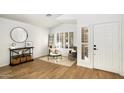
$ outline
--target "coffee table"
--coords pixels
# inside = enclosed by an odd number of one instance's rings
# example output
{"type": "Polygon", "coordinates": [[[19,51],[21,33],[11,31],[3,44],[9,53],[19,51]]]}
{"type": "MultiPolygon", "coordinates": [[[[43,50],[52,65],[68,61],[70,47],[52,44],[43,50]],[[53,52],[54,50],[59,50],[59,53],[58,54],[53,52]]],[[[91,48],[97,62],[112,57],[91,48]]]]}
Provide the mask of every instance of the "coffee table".
{"type": "Polygon", "coordinates": [[[49,57],[53,57],[55,60],[55,58],[58,59],[56,58],[61,57],[62,60],[62,55],[58,53],[51,53],[48,55],[48,59],[49,61],[49,57]]]}

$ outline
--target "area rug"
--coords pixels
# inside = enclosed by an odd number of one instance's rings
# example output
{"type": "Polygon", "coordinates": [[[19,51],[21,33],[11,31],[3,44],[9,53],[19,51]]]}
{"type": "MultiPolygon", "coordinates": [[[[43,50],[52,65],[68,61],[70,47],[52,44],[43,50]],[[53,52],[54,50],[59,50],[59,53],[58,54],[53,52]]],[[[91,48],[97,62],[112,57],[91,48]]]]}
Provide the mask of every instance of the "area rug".
{"type": "Polygon", "coordinates": [[[52,63],[66,66],[72,66],[75,62],[76,64],[76,61],[72,61],[67,58],[69,57],[62,57],[62,59],[58,57],[59,58],[54,58],[50,57],[48,61],[48,57],[46,56],[47,57],[42,57],[38,59],[40,60],[52,63]]]}

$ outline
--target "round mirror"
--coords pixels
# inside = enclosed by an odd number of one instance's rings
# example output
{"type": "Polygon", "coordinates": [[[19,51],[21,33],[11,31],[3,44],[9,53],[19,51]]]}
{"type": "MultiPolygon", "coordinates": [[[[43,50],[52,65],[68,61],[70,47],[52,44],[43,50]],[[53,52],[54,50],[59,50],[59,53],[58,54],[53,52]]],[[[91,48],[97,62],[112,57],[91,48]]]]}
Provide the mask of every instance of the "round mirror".
{"type": "Polygon", "coordinates": [[[10,36],[12,40],[16,42],[21,43],[26,41],[28,37],[28,33],[27,32],[24,28],[20,27],[16,27],[12,29],[10,33],[10,36]]]}

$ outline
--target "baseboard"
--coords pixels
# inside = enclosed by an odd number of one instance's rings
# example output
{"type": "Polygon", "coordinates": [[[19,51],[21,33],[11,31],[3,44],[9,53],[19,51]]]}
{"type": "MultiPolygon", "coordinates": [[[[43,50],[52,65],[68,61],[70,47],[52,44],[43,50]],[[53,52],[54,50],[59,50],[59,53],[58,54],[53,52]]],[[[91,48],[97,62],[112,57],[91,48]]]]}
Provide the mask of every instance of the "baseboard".
{"type": "Polygon", "coordinates": [[[91,65],[87,64],[82,64],[78,62],[77,61],[77,66],[80,66],[92,69],[93,67],[91,65]]]}
{"type": "Polygon", "coordinates": [[[8,66],[10,64],[6,63],[8,64],[0,64],[0,67],[8,66]]]}

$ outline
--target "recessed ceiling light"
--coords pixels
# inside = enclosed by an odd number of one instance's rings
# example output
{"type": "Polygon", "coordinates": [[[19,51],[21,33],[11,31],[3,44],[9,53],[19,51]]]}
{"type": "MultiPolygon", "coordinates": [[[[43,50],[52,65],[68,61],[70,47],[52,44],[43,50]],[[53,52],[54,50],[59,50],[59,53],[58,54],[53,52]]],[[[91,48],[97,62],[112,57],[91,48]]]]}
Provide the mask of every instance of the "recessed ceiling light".
{"type": "Polygon", "coordinates": [[[47,17],[51,17],[53,15],[51,14],[46,14],[47,17]]]}

